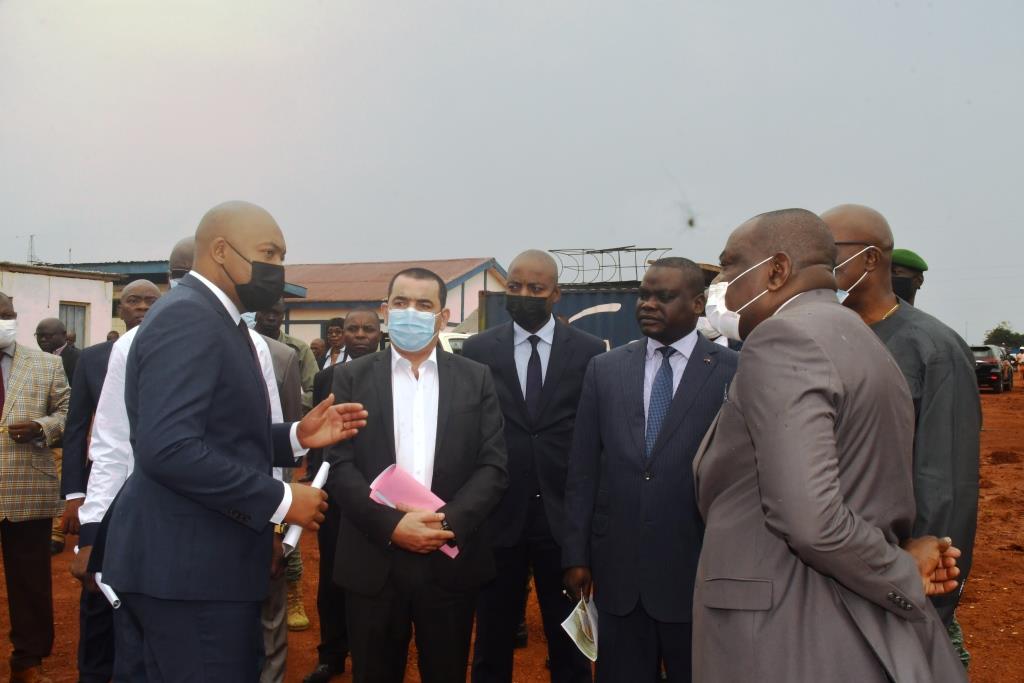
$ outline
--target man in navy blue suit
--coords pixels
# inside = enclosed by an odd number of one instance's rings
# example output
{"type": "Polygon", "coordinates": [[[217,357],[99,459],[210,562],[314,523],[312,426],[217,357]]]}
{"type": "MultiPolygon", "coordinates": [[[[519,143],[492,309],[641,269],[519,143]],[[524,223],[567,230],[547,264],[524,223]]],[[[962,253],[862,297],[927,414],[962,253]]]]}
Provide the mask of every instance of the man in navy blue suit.
{"type": "Polygon", "coordinates": [[[564,494],[568,456],[584,374],[591,359],[605,350],[604,341],[556,320],[551,311],[560,297],[557,262],[545,251],[529,250],[516,257],[510,265],[506,285],[506,306],[513,320],[469,338],[464,345],[463,356],[490,366],[505,420],[504,431],[508,454],[509,487],[487,522],[486,533],[494,549],[497,577],[482,588],[478,605],[472,676],[473,683],[510,683],[513,678],[513,646],[526,599],[526,590],[531,568],[546,635],[553,683],[588,683],[592,680],[591,665],[560,627],[572,608],[562,595],[561,543],[564,527],[564,494]]]}
{"type": "Polygon", "coordinates": [[[283,483],[271,477],[271,466],[290,466],[311,447],[323,447],[351,437],[365,424],[365,412],[356,404],[334,406],[330,396],[298,423],[271,425],[268,395],[256,353],[239,313],[264,309],[279,299],[283,291],[285,242],[279,226],[265,209],[243,202],[230,202],[210,209],[196,231],[194,269],[151,309],[135,338],[127,360],[125,395],[135,467],[109,512],[102,560],[103,578],[120,596],[123,606],[117,611],[115,680],[130,680],[119,672],[144,670],[137,680],[250,682],[258,680],[262,655],[261,603],[268,593],[274,525],[284,522],[315,530],[323,520],[327,494],[307,486],[283,483]]]}
{"type": "MultiPolygon", "coordinates": [[[[83,349],[76,366],[74,382],[63,440],[64,457],[62,462],[61,493],[66,500],[63,522],[65,533],[78,534],[80,530],[79,510],[85,500],[89,471],[88,448],[90,430],[100,397],[114,340],[109,340],[83,349]]],[[[114,660],[114,639],[113,612],[108,602],[90,581],[84,581],[80,602],[78,658],[79,683],[106,683],[112,678],[114,660]]],[[[140,279],[127,284],[121,292],[119,314],[128,331],[139,325],[150,308],[160,296],[160,291],[150,280],[140,279]]],[[[75,574],[77,565],[84,569],[88,558],[90,541],[80,538],[80,545],[85,549],[77,555],[71,572],[75,574]]]]}
{"type": "Polygon", "coordinates": [[[669,681],[690,681],[693,584],[704,531],[695,502],[691,463],[703,437],[718,412],[737,365],[738,353],[706,340],[694,327],[705,305],[704,280],[699,266],[685,258],[658,259],[647,271],[640,287],[636,315],[645,338],[594,358],[587,369],[577,414],[566,489],[566,526],[562,557],[565,583],[574,599],[590,593],[592,583],[599,616],[598,683],[625,681],[655,681],[663,665],[669,681]]]}

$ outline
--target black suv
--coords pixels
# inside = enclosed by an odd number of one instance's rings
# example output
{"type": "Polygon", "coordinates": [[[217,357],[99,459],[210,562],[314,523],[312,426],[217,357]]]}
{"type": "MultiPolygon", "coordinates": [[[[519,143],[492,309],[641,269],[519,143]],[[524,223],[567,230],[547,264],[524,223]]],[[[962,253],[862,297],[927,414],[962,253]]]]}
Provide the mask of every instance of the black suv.
{"type": "Polygon", "coordinates": [[[996,393],[1000,393],[1004,390],[1012,390],[1014,383],[1014,371],[1008,355],[1002,348],[994,345],[971,346],[975,361],[976,374],[979,387],[985,386],[991,388],[996,393]]]}

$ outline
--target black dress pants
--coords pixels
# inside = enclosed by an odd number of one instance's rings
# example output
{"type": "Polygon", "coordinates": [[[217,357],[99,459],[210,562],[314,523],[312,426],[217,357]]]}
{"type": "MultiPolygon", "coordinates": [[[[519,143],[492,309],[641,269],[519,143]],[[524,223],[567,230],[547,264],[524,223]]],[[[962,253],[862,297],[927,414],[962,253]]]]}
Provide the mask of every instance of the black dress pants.
{"type": "Polygon", "coordinates": [[[106,598],[100,593],[83,589],[80,601],[78,659],[79,683],[107,683],[112,680],[115,654],[115,642],[113,618],[113,610],[106,598]]]}
{"type": "Polygon", "coordinates": [[[495,579],[481,588],[477,609],[477,626],[473,657],[472,683],[512,683],[514,635],[521,618],[529,572],[531,566],[548,647],[552,683],[591,683],[593,668],[560,626],[575,606],[562,592],[561,550],[552,537],[542,499],[531,498],[527,521],[520,543],[513,547],[493,549],[498,574],[495,579]]]}
{"type": "Polygon", "coordinates": [[[13,647],[10,663],[12,669],[18,671],[40,665],[51,652],[54,639],[54,629],[51,572],[50,537],[52,518],[18,522],[0,521],[0,537],[6,582],[9,614],[11,624],[10,637],[13,647]]]}
{"type": "Polygon", "coordinates": [[[264,654],[260,602],[237,602],[166,600],[135,593],[120,593],[121,607],[115,611],[116,637],[115,683],[253,683],[259,680],[264,654]]]}
{"type": "Polygon", "coordinates": [[[691,679],[691,654],[692,624],[688,622],[663,622],[653,619],[645,610],[641,600],[632,612],[624,617],[598,610],[598,638],[597,683],[620,683],[628,681],[657,681],[663,663],[669,683],[689,683],[691,679]]]}
{"type": "Polygon", "coordinates": [[[317,605],[320,627],[320,642],[318,646],[318,660],[320,664],[325,664],[336,670],[343,668],[349,649],[345,602],[345,591],[333,582],[336,550],[340,524],[340,512],[338,506],[329,499],[325,520],[318,531],[318,539],[320,551],[319,578],[317,597],[317,605]]]}
{"type": "Polygon", "coordinates": [[[385,587],[376,595],[369,596],[346,591],[349,642],[352,656],[353,683],[403,683],[409,644],[414,627],[420,677],[423,683],[449,683],[465,680],[477,587],[461,591],[440,585],[433,579],[422,557],[398,551],[385,587]]]}

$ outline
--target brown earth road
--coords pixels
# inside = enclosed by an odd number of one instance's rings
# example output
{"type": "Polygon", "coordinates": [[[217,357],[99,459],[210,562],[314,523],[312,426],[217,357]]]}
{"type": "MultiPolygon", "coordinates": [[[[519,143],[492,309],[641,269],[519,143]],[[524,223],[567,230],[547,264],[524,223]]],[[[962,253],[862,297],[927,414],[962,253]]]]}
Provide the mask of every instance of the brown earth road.
{"type": "MultiPolygon", "coordinates": [[[[982,437],[981,498],[974,570],[966,587],[959,613],[969,648],[974,656],[970,679],[975,683],[1007,683],[1024,681],[1024,495],[1024,391],[983,396],[985,427],[982,437]]],[[[71,557],[70,549],[53,560],[56,641],[53,654],[44,666],[55,683],[72,683],[76,680],[75,649],[77,645],[79,584],[67,573],[71,557]]],[[[313,625],[309,631],[291,634],[287,683],[300,683],[316,662],[317,624],[315,605],[315,576],[319,557],[314,537],[308,534],[303,538],[305,605],[313,625]]],[[[534,683],[548,680],[545,664],[546,648],[536,603],[531,599],[528,614],[530,648],[516,651],[514,683],[534,683]]],[[[0,634],[9,632],[8,610],[0,608],[0,634]]],[[[418,683],[414,654],[410,658],[408,681],[418,683]]],[[[0,600],[6,605],[6,587],[0,583],[0,600]]],[[[334,680],[345,683],[352,679],[348,674],[334,680]]],[[[6,666],[0,678],[6,680],[6,666]]]]}

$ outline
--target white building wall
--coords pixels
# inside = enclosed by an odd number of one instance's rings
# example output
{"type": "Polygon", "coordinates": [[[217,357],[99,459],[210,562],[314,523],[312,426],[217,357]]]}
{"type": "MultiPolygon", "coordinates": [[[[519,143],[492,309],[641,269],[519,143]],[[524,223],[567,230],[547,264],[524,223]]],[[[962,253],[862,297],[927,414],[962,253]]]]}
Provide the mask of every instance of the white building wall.
{"type": "Polygon", "coordinates": [[[61,277],[53,275],[15,272],[0,270],[0,290],[14,299],[14,308],[18,315],[18,343],[38,349],[34,336],[36,325],[42,319],[59,317],[59,304],[64,303],[85,304],[87,308],[86,317],[86,339],[78,339],[75,345],[81,348],[104,341],[111,328],[111,313],[113,286],[111,282],[73,277],[61,277]]]}

